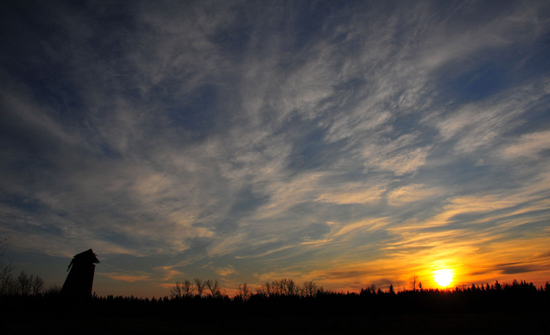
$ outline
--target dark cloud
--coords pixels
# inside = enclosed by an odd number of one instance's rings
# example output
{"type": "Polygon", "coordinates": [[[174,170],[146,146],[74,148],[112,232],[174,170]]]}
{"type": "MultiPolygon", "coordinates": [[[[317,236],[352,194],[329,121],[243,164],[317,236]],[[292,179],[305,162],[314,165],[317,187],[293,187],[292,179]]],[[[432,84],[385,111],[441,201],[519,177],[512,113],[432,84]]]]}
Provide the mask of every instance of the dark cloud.
{"type": "Polygon", "coordinates": [[[321,276],[326,279],[350,279],[354,278],[367,276],[367,275],[372,272],[368,271],[365,271],[352,270],[348,271],[330,271],[321,276]]]}
{"type": "Polygon", "coordinates": [[[388,286],[392,284],[395,284],[395,282],[388,278],[382,278],[380,279],[375,281],[374,284],[378,286],[388,286]]]}
{"type": "Polygon", "coordinates": [[[504,274],[514,274],[527,273],[541,270],[538,267],[526,265],[519,265],[517,266],[510,266],[500,267],[499,270],[504,274]]]}
{"type": "Polygon", "coordinates": [[[534,257],[536,258],[543,259],[550,258],[550,252],[544,252],[546,253],[539,254],[534,257]]]}
{"type": "Polygon", "coordinates": [[[491,270],[484,270],[480,271],[470,272],[469,275],[474,276],[480,276],[491,273],[492,272],[494,271],[491,270]]]}
{"type": "Polygon", "coordinates": [[[503,263],[496,265],[499,267],[515,266],[521,264],[525,264],[521,262],[510,262],[508,263],[503,263]]]}

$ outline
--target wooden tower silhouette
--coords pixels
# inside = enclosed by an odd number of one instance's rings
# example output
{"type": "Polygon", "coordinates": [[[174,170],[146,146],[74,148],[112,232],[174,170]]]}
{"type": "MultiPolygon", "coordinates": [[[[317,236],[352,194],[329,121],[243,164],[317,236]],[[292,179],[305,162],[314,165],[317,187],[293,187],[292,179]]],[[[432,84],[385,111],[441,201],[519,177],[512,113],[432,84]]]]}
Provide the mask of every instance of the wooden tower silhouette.
{"type": "Polygon", "coordinates": [[[63,296],[80,299],[90,298],[92,294],[93,283],[95,268],[95,263],[100,263],[92,249],[87,250],[74,256],[67,270],[70,271],[62,288],[61,293],[63,296]]]}

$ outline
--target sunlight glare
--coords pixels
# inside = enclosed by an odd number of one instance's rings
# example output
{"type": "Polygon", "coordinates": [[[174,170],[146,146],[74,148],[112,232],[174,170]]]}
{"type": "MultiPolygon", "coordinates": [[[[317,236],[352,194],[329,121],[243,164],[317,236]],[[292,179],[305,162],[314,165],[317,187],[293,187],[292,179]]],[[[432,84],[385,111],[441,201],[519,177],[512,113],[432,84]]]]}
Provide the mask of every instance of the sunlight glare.
{"type": "Polygon", "coordinates": [[[452,270],[448,269],[443,269],[435,271],[434,272],[434,279],[437,284],[442,287],[447,287],[453,280],[453,274],[452,270]]]}

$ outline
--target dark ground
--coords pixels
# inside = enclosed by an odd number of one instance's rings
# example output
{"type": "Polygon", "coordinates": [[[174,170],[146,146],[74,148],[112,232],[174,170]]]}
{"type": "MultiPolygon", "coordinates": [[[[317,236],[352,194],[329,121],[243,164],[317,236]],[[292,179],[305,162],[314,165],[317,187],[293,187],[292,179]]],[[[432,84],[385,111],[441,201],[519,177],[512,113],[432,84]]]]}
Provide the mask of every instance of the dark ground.
{"type": "Polygon", "coordinates": [[[336,334],[550,334],[550,315],[546,312],[512,313],[449,313],[382,315],[324,318],[306,317],[278,317],[270,318],[254,317],[222,318],[214,315],[210,318],[195,319],[157,318],[47,318],[29,315],[1,321],[2,334],[42,334],[46,333],[63,334],[67,333],[76,334],[225,334],[317,334],[323,333],[336,334]]]}

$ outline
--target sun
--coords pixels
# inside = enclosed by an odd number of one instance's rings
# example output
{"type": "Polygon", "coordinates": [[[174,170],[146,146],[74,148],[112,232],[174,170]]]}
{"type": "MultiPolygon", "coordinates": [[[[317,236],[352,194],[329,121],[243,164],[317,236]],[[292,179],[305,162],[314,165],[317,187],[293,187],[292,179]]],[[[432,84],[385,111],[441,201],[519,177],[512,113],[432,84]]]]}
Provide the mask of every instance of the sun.
{"type": "Polygon", "coordinates": [[[453,280],[453,271],[449,269],[440,269],[442,270],[438,270],[434,271],[434,279],[437,284],[442,287],[447,287],[453,280]]]}

